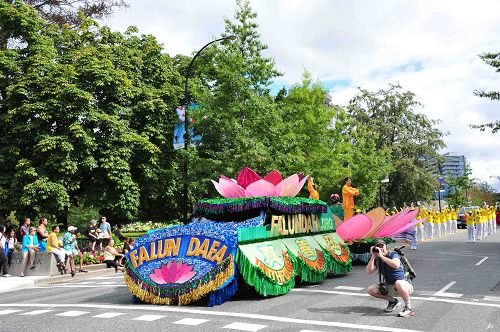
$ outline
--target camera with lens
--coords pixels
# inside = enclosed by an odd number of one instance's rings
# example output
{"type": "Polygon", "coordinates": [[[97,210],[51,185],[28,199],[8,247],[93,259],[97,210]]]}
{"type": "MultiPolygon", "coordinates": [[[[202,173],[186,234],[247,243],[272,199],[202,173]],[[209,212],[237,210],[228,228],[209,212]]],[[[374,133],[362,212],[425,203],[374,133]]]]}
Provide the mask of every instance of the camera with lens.
{"type": "Polygon", "coordinates": [[[379,285],[379,290],[380,294],[385,295],[387,295],[389,293],[389,289],[386,283],[382,282],[379,285]]]}
{"type": "Polygon", "coordinates": [[[376,247],[373,247],[372,250],[373,253],[378,254],[380,251],[380,249],[376,247]]]}

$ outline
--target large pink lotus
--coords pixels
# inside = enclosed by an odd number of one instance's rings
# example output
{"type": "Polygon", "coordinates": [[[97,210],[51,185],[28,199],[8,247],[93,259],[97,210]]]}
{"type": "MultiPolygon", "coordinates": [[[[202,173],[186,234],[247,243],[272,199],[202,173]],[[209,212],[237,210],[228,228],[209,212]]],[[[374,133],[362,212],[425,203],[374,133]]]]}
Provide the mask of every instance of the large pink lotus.
{"type": "Polygon", "coordinates": [[[154,273],[150,274],[149,277],[151,280],[158,284],[168,284],[175,283],[180,284],[184,283],[188,281],[196,275],[196,272],[192,272],[193,266],[184,263],[173,261],[171,261],[166,264],[162,264],[159,269],[154,269],[154,273]]]}
{"type": "Polygon", "coordinates": [[[245,166],[239,173],[236,180],[227,177],[223,175],[220,177],[219,182],[212,181],[216,189],[223,197],[228,198],[254,197],[257,196],[285,196],[294,197],[299,193],[307,178],[297,174],[292,175],[283,180],[281,175],[278,171],[273,170],[262,179],[255,171],[245,166]]]}

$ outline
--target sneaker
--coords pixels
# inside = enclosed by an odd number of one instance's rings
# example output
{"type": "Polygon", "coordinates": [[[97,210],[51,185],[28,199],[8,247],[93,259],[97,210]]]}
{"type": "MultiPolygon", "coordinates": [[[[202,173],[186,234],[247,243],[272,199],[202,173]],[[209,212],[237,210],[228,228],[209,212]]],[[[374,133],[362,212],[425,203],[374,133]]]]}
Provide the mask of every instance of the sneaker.
{"type": "Polygon", "coordinates": [[[32,270],[36,268],[36,265],[35,267],[34,265],[30,267],[30,270],[32,270]]]}
{"type": "Polygon", "coordinates": [[[412,315],[413,313],[412,309],[409,307],[405,306],[401,312],[399,312],[398,316],[401,317],[407,317],[412,315]]]}
{"type": "Polygon", "coordinates": [[[389,302],[388,306],[384,310],[384,312],[390,312],[394,311],[394,310],[400,303],[396,298],[394,302],[389,302]]]}
{"type": "Polygon", "coordinates": [[[4,274],[3,277],[12,277],[12,275],[8,274],[4,274]]]}

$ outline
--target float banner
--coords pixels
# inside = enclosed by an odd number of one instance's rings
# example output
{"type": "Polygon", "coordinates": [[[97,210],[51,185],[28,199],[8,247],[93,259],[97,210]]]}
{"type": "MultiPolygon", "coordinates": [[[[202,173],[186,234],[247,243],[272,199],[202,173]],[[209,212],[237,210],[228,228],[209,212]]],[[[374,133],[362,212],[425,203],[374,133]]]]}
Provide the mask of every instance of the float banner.
{"type": "Polygon", "coordinates": [[[336,233],[326,233],[324,234],[314,235],[313,237],[322,248],[324,253],[327,258],[328,270],[335,274],[345,274],[352,270],[352,257],[349,250],[347,245],[343,241],[336,233]]]}
{"type": "Polygon", "coordinates": [[[239,270],[244,279],[247,283],[255,288],[257,292],[264,296],[285,294],[294,286],[295,282],[294,265],[286,247],[280,239],[273,241],[268,241],[238,246],[237,262],[239,270]]]}
{"type": "Polygon", "coordinates": [[[327,265],[325,263],[325,257],[323,253],[323,250],[320,245],[316,242],[312,236],[303,236],[305,237],[290,238],[282,240],[296,263],[296,270],[301,279],[306,282],[318,282],[326,278],[327,265]]]}
{"type": "Polygon", "coordinates": [[[221,224],[204,219],[194,221],[186,226],[174,226],[150,233],[136,240],[133,250],[126,254],[127,263],[125,280],[130,291],[142,301],[157,304],[185,304],[197,300],[211,292],[220,291],[212,303],[221,303],[231,296],[236,289],[235,283],[230,282],[234,279],[237,242],[237,232],[239,227],[255,227],[263,224],[263,215],[240,223],[229,222],[221,224]]]}

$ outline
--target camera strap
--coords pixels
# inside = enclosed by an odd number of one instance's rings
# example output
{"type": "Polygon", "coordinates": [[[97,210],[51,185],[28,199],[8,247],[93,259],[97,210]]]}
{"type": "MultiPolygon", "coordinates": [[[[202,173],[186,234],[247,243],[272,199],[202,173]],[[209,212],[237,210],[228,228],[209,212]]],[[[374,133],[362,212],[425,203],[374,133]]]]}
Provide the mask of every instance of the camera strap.
{"type": "Polygon", "coordinates": [[[379,282],[380,283],[385,282],[385,277],[382,276],[382,272],[381,270],[382,264],[381,260],[377,257],[378,266],[379,282]]]}

